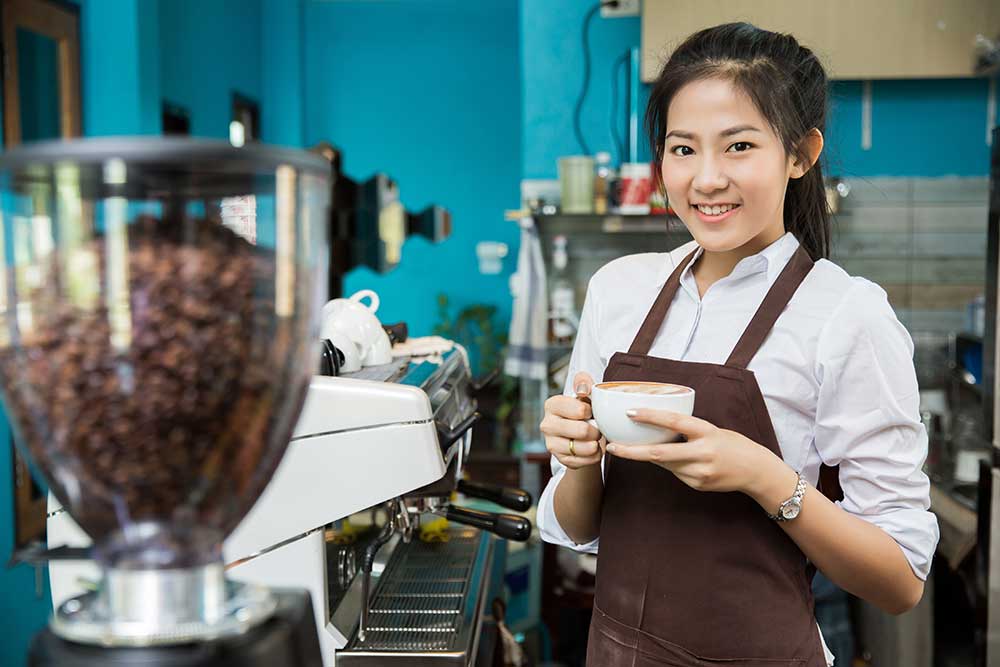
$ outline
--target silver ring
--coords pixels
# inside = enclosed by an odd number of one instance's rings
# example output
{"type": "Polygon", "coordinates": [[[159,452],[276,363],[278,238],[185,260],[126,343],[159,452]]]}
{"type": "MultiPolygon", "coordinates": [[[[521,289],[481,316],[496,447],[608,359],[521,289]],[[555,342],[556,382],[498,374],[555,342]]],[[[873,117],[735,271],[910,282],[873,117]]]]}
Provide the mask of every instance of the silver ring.
{"type": "Polygon", "coordinates": [[[571,456],[577,456],[576,452],[575,451],[575,443],[573,439],[569,439],[569,451],[571,456]]]}

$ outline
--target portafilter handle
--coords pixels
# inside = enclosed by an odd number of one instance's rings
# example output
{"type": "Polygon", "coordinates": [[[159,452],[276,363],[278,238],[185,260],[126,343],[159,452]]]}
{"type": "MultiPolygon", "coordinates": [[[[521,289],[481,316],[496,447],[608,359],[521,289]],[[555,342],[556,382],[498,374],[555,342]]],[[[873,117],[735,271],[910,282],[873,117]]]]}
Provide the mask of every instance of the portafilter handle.
{"type": "Polygon", "coordinates": [[[400,322],[392,325],[382,325],[383,330],[385,330],[390,340],[390,344],[402,343],[406,342],[408,335],[408,327],[406,322],[400,322]]]}
{"type": "Polygon", "coordinates": [[[494,368],[483,376],[471,381],[469,385],[469,394],[471,397],[475,397],[487,387],[491,385],[499,376],[500,372],[499,368],[494,368]]]}
{"type": "Polygon", "coordinates": [[[523,516],[508,514],[500,514],[453,506],[448,506],[444,515],[450,521],[475,527],[492,533],[502,538],[522,542],[528,541],[532,531],[532,523],[523,516]]]}
{"type": "Polygon", "coordinates": [[[465,434],[479,419],[481,415],[477,412],[473,412],[452,429],[440,421],[435,421],[439,442],[442,449],[446,449],[465,434]]]}
{"type": "Polygon", "coordinates": [[[489,501],[508,509],[525,513],[531,506],[532,500],[531,494],[522,489],[510,487],[502,487],[463,480],[458,481],[457,490],[464,495],[489,501]]]}

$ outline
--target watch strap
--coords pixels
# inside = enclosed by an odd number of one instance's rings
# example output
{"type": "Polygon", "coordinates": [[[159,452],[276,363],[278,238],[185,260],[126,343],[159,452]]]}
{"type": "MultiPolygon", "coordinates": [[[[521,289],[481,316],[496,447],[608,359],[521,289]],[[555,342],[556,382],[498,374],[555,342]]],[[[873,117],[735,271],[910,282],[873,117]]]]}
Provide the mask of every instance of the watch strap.
{"type": "Polygon", "coordinates": [[[782,503],[775,514],[768,513],[769,518],[777,522],[789,521],[783,516],[783,510],[788,506],[794,503],[800,505],[805,494],[807,486],[804,478],[799,473],[797,477],[797,483],[793,495],[782,503]]]}

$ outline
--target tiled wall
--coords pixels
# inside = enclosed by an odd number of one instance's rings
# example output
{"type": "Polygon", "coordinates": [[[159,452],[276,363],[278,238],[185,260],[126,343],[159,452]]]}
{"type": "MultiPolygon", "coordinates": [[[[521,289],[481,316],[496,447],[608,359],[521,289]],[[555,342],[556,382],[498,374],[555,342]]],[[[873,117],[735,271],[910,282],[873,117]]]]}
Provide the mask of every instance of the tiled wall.
{"type": "Polygon", "coordinates": [[[901,321],[912,333],[929,332],[943,333],[966,329],[966,308],[969,302],[984,291],[986,260],[988,178],[882,178],[847,180],[850,192],[842,202],[834,222],[832,260],[844,267],[849,273],[869,278],[884,287],[901,321]]]}
{"type": "MultiPolygon", "coordinates": [[[[832,260],[852,274],[865,277],[883,286],[902,323],[918,338],[940,342],[944,334],[966,329],[966,310],[969,302],[984,291],[987,219],[988,179],[984,177],[960,178],[895,178],[845,179],[849,194],[839,200],[839,210],[834,217],[832,260]]],[[[555,227],[541,230],[547,258],[551,253],[551,237],[556,233],[567,233],[570,258],[569,271],[578,291],[578,306],[582,301],[588,280],[595,271],[613,258],[636,252],[663,252],[690,239],[688,233],[606,233],[595,220],[591,228],[578,226],[570,233],[555,227]]],[[[523,181],[531,194],[555,189],[557,181],[523,181]]]]}

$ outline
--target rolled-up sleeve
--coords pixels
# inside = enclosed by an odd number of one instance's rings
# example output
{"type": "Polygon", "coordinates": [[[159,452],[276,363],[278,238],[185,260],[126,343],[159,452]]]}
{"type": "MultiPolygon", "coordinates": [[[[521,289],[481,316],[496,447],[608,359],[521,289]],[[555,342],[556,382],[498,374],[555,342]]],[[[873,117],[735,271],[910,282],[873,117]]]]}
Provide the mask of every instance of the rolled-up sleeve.
{"type": "Polygon", "coordinates": [[[898,543],[916,576],[926,580],[939,537],[937,518],[930,511],[929,480],[922,470],[927,453],[927,433],[919,418],[919,392],[913,361],[913,343],[908,333],[896,317],[882,289],[872,282],[858,278],[825,326],[818,341],[816,374],[819,385],[814,438],[821,459],[828,465],[839,465],[844,498],[840,505],[846,511],[881,528],[898,543]]]}
{"type": "MultiPolygon", "coordinates": [[[[603,375],[605,363],[600,354],[596,333],[598,329],[598,307],[592,281],[588,288],[581,315],[579,330],[574,344],[563,394],[574,397],[575,392],[572,382],[577,372],[586,371],[598,382],[603,375]]],[[[554,494],[567,469],[553,456],[550,461],[552,476],[539,498],[537,516],[539,533],[544,541],[589,553],[598,553],[599,538],[585,544],[576,544],[565,532],[559,523],[554,510],[554,494]]]]}

